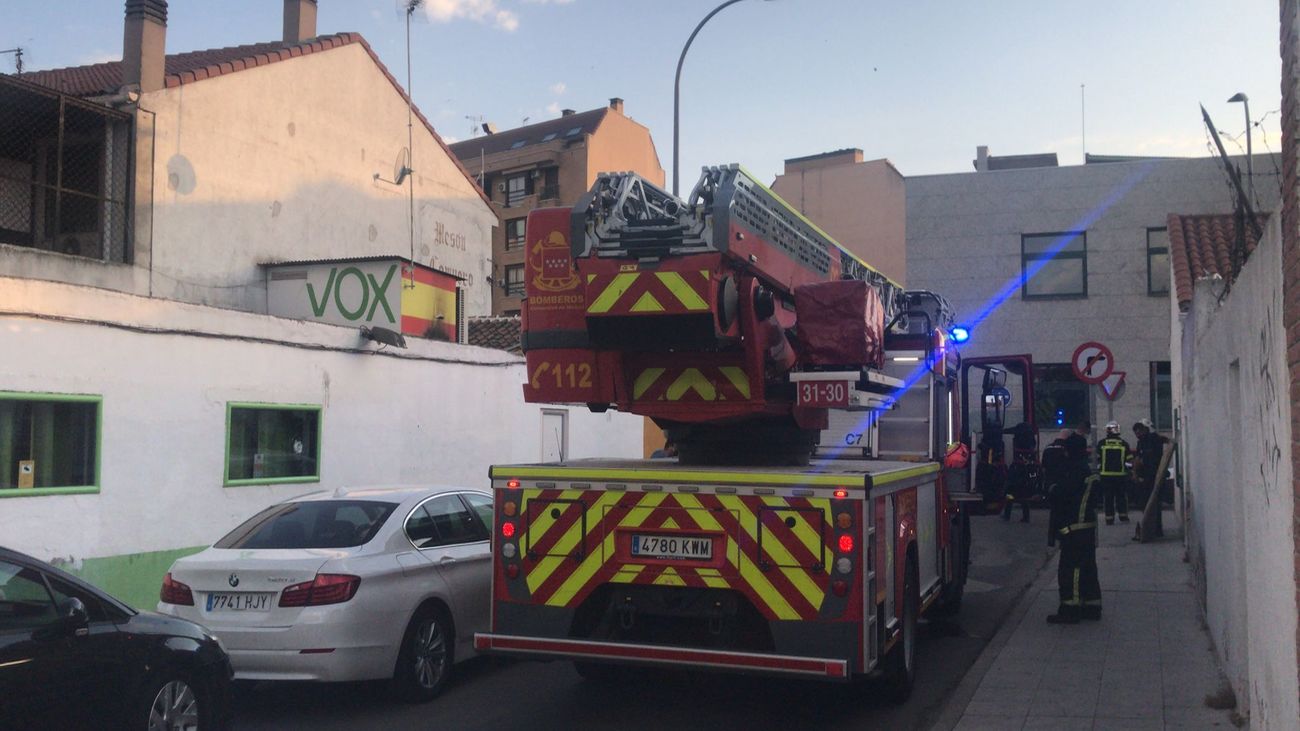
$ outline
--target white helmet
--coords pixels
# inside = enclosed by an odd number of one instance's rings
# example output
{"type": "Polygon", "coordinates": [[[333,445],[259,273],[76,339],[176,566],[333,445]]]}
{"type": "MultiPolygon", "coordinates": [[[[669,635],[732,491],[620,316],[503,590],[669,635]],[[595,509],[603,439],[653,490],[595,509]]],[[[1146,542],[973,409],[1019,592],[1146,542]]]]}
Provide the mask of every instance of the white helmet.
{"type": "Polygon", "coordinates": [[[1153,430],[1153,422],[1148,418],[1144,417],[1139,420],[1138,423],[1145,427],[1149,431],[1153,430]]]}
{"type": "Polygon", "coordinates": [[[1105,429],[1108,434],[1120,434],[1120,424],[1116,421],[1110,421],[1105,425],[1105,429]]]}

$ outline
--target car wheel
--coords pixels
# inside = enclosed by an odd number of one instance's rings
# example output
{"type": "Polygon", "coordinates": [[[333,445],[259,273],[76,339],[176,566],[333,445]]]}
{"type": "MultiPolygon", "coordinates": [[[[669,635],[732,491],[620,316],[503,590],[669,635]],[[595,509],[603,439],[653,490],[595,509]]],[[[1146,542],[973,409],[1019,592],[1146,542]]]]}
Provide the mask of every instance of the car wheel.
{"type": "Polygon", "coordinates": [[[454,633],[451,623],[444,612],[434,607],[424,607],[417,611],[409,624],[404,635],[394,675],[394,682],[399,696],[411,702],[426,702],[435,698],[445,686],[451,674],[454,657],[454,633]]]}
{"type": "Polygon", "coordinates": [[[885,678],[888,697],[895,703],[905,702],[910,696],[914,684],[916,671],[915,662],[915,649],[919,608],[918,570],[914,558],[909,554],[905,571],[903,612],[901,618],[901,632],[900,637],[888,656],[885,678]]]}
{"type": "Polygon", "coordinates": [[[206,727],[207,704],[199,686],[181,673],[164,674],[145,686],[142,708],[138,715],[145,720],[144,728],[150,731],[196,731],[206,727]]]}

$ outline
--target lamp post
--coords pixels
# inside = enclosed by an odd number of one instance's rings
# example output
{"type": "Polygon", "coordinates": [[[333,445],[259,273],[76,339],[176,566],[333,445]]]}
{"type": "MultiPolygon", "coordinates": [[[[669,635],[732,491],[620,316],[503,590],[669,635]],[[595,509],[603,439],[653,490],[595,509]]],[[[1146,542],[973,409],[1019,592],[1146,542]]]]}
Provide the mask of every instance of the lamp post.
{"type": "Polygon", "coordinates": [[[679,137],[680,81],[684,60],[691,45],[696,36],[708,21],[725,8],[743,0],[727,0],[716,7],[703,18],[691,33],[682,50],[676,69],[674,88],[673,152],[673,186],[672,191],[675,197],[679,194],[679,137]]]}
{"type": "Polygon", "coordinates": [[[1246,125],[1247,157],[1247,186],[1250,200],[1255,201],[1255,193],[1253,187],[1253,156],[1251,136],[1251,122],[1249,111],[1248,97],[1245,93],[1239,92],[1231,97],[1227,102],[1234,103],[1239,102],[1243,104],[1246,125]]]}

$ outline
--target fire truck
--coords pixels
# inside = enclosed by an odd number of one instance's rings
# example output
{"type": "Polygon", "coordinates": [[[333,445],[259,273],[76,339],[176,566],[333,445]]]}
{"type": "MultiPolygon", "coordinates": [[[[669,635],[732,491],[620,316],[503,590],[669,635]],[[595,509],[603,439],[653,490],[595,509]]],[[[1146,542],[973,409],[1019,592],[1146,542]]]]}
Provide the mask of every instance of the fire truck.
{"type": "Polygon", "coordinates": [[[677,459],[595,459],[492,467],[496,519],[491,630],[474,637],[478,652],[574,662],[584,677],[609,675],[612,665],[670,666],[837,680],[879,676],[897,698],[906,698],[914,679],[917,621],[926,612],[954,612],[960,605],[969,559],[970,468],[955,445],[966,407],[959,356],[949,335],[954,313],[937,293],[905,290],[845,249],[737,165],[706,168],[687,200],[678,199],[632,173],[604,174],[575,206],[531,212],[526,226],[527,270],[523,328],[529,402],[583,404],[598,412],[611,408],[652,418],[678,446],[677,459]]]}

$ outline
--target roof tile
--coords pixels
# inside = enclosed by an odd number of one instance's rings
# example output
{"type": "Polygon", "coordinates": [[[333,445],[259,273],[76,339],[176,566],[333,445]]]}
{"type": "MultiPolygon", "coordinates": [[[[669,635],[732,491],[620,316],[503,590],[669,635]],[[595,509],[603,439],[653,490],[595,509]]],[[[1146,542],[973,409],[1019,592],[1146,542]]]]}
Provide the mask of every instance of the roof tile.
{"type": "MultiPolygon", "coordinates": [[[[1195,281],[1208,276],[1218,275],[1226,279],[1232,279],[1232,253],[1238,239],[1234,214],[1168,214],[1169,245],[1174,276],[1175,291],[1180,307],[1185,309],[1191,303],[1195,281]]],[[[1245,251],[1242,261],[1249,257],[1258,243],[1251,226],[1245,226],[1245,251]]],[[[1257,216],[1262,228],[1267,216],[1257,216]]]]}
{"type": "Polygon", "coordinates": [[[468,344],[516,353],[521,353],[521,318],[516,317],[472,317],[468,319],[468,344]]]}

